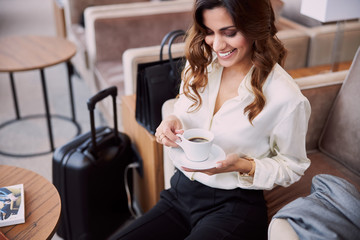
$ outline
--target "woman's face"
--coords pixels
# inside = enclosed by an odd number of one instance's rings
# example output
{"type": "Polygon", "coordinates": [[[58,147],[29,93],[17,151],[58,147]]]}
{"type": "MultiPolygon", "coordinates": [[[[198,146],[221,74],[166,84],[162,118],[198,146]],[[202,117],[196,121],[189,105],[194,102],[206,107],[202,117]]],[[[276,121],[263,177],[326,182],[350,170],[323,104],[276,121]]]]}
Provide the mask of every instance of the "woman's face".
{"type": "Polygon", "coordinates": [[[252,42],[248,41],[236,28],[229,14],[226,9],[222,7],[212,9],[203,11],[203,18],[204,24],[207,29],[207,34],[205,38],[205,42],[216,52],[220,64],[225,67],[229,67],[236,66],[244,64],[248,65],[251,61],[251,50],[252,42]]]}

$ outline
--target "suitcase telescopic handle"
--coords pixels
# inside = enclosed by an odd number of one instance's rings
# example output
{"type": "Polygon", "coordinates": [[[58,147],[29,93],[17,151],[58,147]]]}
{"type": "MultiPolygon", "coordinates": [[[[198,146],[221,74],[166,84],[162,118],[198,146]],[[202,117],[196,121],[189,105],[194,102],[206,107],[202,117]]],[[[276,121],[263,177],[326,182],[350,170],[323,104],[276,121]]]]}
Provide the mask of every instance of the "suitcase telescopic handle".
{"type": "Polygon", "coordinates": [[[116,106],[117,86],[113,86],[111,87],[110,87],[100,91],[96,94],[90,98],[88,99],[87,104],[90,115],[90,123],[92,140],[93,150],[93,154],[97,155],[95,154],[97,153],[96,138],[96,134],[94,116],[94,111],[96,103],[97,103],[105,98],[109,96],[112,96],[113,107],[114,123],[114,132],[115,136],[118,136],[117,115],[116,106]]]}

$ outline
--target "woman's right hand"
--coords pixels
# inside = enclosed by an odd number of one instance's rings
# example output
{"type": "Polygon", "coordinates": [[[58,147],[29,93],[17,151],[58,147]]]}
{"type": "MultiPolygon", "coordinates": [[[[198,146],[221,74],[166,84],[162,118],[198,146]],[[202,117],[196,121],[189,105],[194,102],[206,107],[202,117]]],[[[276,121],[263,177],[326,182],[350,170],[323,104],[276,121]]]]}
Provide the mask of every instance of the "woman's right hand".
{"type": "Polygon", "coordinates": [[[185,131],[183,130],[182,129],[182,124],[180,120],[175,116],[173,115],[169,115],[171,116],[166,117],[160,124],[156,130],[155,134],[156,140],[159,143],[169,147],[177,147],[176,141],[180,138],[175,134],[181,134],[185,131]]]}

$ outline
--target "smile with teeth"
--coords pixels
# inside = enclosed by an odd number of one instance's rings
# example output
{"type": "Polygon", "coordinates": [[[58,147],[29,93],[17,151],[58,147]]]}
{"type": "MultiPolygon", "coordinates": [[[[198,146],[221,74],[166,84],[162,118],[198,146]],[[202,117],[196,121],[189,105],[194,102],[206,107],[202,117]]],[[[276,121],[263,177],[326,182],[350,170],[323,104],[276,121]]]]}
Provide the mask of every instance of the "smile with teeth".
{"type": "Polygon", "coordinates": [[[227,52],[223,53],[218,52],[219,56],[222,57],[227,57],[228,56],[236,50],[236,48],[232,50],[227,52]]]}

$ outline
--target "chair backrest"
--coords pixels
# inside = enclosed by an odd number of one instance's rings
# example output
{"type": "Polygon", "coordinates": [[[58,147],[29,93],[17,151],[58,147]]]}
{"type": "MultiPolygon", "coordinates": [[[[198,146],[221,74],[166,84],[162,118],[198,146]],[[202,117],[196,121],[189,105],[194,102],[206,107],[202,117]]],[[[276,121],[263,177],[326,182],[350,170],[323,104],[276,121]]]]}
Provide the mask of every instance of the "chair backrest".
{"type": "Polygon", "coordinates": [[[360,175],[360,105],[359,107],[360,99],[360,46],[357,51],[347,76],[332,107],[329,117],[325,125],[320,141],[319,147],[321,151],[335,159],[340,163],[341,163],[358,175],[360,175]]]}
{"type": "Polygon", "coordinates": [[[149,0],[67,0],[65,3],[65,10],[68,16],[68,22],[71,26],[71,24],[76,24],[80,23],[84,11],[87,7],[103,5],[108,5],[126,3],[136,2],[151,1],[149,0]]]}
{"type": "Polygon", "coordinates": [[[192,20],[191,13],[193,5],[193,0],[178,0],[176,1],[146,2],[140,3],[123,4],[112,11],[106,13],[106,18],[97,18],[97,13],[98,9],[87,8],[85,12],[86,36],[89,57],[90,61],[98,62],[99,61],[110,61],[120,59],[125,50],[132,48],[151,46],[158,45],[167,32],[177,29],[187,30],[190,26],[192,20]],[[112,35],[112,32],[119,33],[116,37],[112,35]]]}

